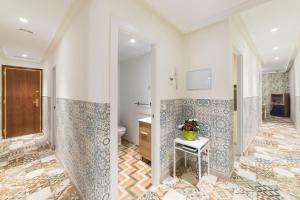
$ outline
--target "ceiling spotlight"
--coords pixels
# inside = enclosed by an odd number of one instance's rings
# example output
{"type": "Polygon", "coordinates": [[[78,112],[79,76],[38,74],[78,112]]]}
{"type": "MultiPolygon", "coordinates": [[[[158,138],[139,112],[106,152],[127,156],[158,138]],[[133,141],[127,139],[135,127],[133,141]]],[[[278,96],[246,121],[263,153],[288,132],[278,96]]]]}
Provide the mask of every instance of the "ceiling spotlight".
{"type": "Polygon", "coordinates": [[[29,56],[26,54],[22,54],[23,59],[24,58],[27,58],[29,56]]]}
{"type": "Polygon", "coordinates": [[[276,28],[273,28],[269,31],[273,33],[274,33],[278,31],[280,29],[276,28]]]}
{"type": "Polygon", "coordinates": [[[276,57],[273,59],[278,60],[279,60],[279,57],[276,57]]]}
{"type": "Polygon", "coordinates": [[[19,19],[20,22],[24,23],[28,23],[28,19],[21,17],[19,19]]]}
{"type": "Polygon", "coordinates": [[[134,44],[135,42],[136,44],[136,41],[133,37],[131,40],[130,38],[130,43],[134,44]]]}
{"type": "Polygon", "coordinates": [[[275,51],[279,49],[278,47],[274,47],[273,50],[275,50],[275,51]]]}

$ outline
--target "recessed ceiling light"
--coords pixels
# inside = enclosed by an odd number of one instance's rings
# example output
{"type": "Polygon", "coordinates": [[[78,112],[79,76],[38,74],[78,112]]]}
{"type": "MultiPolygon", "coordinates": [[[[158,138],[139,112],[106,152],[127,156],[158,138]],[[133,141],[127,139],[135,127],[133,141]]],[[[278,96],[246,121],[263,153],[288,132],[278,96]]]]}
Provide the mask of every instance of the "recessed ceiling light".
{"type": "Polygon", "coordinates": [[[130,43],[134,44],[135,42],[136,44],[136,41],[133,37],[131,40],[130,38],[130,43]]]}
{"type": "Polygon", "coordinates": [[[27,58],[29,56],[26,54],[22,54],[22,57],[27,58]]]}
{"type": "Polygon", "coordinates": [[[277,46],[272,49],[275,50],[275,51],[279,49],[277,46]]]}
{"type": "Polygon", "coordinates": [[[275,60],[279,60],[279,57],[274,57],[275,60]]]}
{"type": "Polygon", "coordinates": [[[19,19],[20,22],[24,23],[28,23],[28,19],[21,17],[19,19]]]}
{"type": "Polygon", "coordinates": [[[274,33],[278,31],[280,29],[276,28],[273,28],[269,31],[273,33],[274,33]]]}

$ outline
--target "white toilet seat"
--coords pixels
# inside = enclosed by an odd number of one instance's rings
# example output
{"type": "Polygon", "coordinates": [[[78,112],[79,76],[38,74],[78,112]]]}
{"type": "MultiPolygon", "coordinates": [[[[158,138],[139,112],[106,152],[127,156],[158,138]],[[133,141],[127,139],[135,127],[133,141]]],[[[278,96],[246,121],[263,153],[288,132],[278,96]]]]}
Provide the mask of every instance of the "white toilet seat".
{"type": "Polygon", "coordinates": [[[126,129],[126,128],[122,126],[118,126],[118,133],[125,133],[126,129]]]}
{"type": "Polygon", "coordinates": [[[118,126],[118,142],[120,146],[121,142],[121,138],[126,132],[126,128],[122,126],[118,126]]]}

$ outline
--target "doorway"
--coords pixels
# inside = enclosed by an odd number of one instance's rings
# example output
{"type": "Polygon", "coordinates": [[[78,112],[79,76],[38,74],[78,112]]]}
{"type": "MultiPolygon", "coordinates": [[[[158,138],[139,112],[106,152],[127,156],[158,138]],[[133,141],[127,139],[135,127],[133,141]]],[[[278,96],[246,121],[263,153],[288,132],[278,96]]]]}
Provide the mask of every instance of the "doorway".
{"type": "Polygon", "coordinates": [[[51,102],[52,107],[51,111],[52,121],[51,119],[52,123],[51,138],[50,137],[51,145],[52,149],[55,150],[55,146],[56,142],[55,143],[56,137],[56,67],[55,65],[52,69],[52,89],[51,102]]]}
{"type": "Polygon", "coordinates": [[[42,129],[42,100],[41,96],[42,92],[42,69],[37,69],[20,67],[10,66],[2,66],[2,71],[3,75],[2,84],[3,85],[2,92],[3,99],[2,103],[3,135],[4,138],[8,138],[22,136],[30,134],[41,133],[42,129]]]}
{"type": "Polygon", "coordinates": [[[119,31],[118,38],[118,136],[119,184],[119,195],[120,199],[135,199],[141,196],[150,188],[151,184],[151,122],[152,124],[151,109],[152,105],[151,100],[151,46],[152,45],[135,35],[124,31],[119,31]]]}
{"type": "MultiPolygon", "coordinates": [[[[111,143],[110,147],[111,153],[111,189],[112,199],[121,199],[119,194],[120,188],[120,184],[118,180],[119,170],[118,161],[119,163],[119,147],[118,143],[119,111],[119,77],[120,73],[119,68],[119,42],[120,32],[128,34],[132,37],[126,42],[135,47],[139,46],[139,41],[142,41],[150,45],[150,62],[151,68],[147,75],[150,76],[151,84],[146,90],[151,94],[149,100],[139,99],[135,98],[132,102],[133,105],[139,108],[145,106],[151,111],[147,113],[147,117],[138,118],[141,119],[147,118],[151,120],[151,130],[148,122],[146,127],[145,125],[144,127],[146,131],[140,131],[139,126],[140,122],[136,120],[136,126],[139,134],[137,151],[140,157],[139,161],[143,161],[146,165],[150,157],[150,162],[148,163],[151,168],[150,176],[151,178],[150,186],[154,187],[158,185],[160,181],[160,165],[159,148],[156,147],[159,145],[160,139],[158,134],[159,132],[159,117],[154,117],[159,115],[159,107],[156,106],[158,101],[156,93],[157,82],[155,74],[156,65],[155,58],[156,46],[145,32],[142,32],[126,22],[122,22],[112,16],[111,31],[111,54],[110,61],[111,59],[110,80],[110,102],[111,106],[110,109],[111,113],[110,118],[111,143]],[[139,142],[141,133],[143,135],[143,139],[147,138],[148,143],[143,143],[142,146],[145,145],[148,147],[148,156],[141,156],[140,150],[139,148],[140,144],[139,142]],[[143,133],[147,131],[147,135],[143,133]],[[149,105],[151,100],[151,106],[149,105]],[[117,184],[119,187],[115,187],[117,184]]],[[[130,195],[129,199],[134,199],[134,195],[130,195]]],[[[134,84],[139,88],[140,84],[134,84]]],[[[136,174],[133,171],[132,175],[136,174]]],[[[146,124],[141,123],[142,126],[146,124]]]]}
{"type": "Polygon", "coordinates": [[[234,103],[233,124],[233,132],[234,152],[236,158],[239,158],[243,153],[244,140],[243,133],[243,56],[237,53],[233,53],[233,81],[234,99],[234,103]]]}

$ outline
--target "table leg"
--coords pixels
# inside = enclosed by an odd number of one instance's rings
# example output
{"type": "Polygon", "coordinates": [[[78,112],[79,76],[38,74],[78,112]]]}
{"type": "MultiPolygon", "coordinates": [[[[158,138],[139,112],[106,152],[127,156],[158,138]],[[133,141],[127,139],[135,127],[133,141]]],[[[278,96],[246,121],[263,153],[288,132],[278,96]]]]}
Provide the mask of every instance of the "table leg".
{"type": "Polygon", "coordinates": [[[198,150],[198,169],[199,173],[198,171],[199,175],[199,183],[200,181],[202,176],[201,167],[201,152],[202,151],[198,150]]]}
{"type": "Polygon", "coordinates": [[[187,167],[187,163],[186,152],[184,152],[185,156],[184,154],[185,160],[185,169],[187,167]]]}
{"type": "Polygon", "coordinates": [[[174,148],[173,152],[174,150],[173,155],[174,153],[173,158],[173,176],[175,179],[176,175],[176,157],[175,153],[176,155],[175,142],[174,145],[173,150],[174,148]]]}

